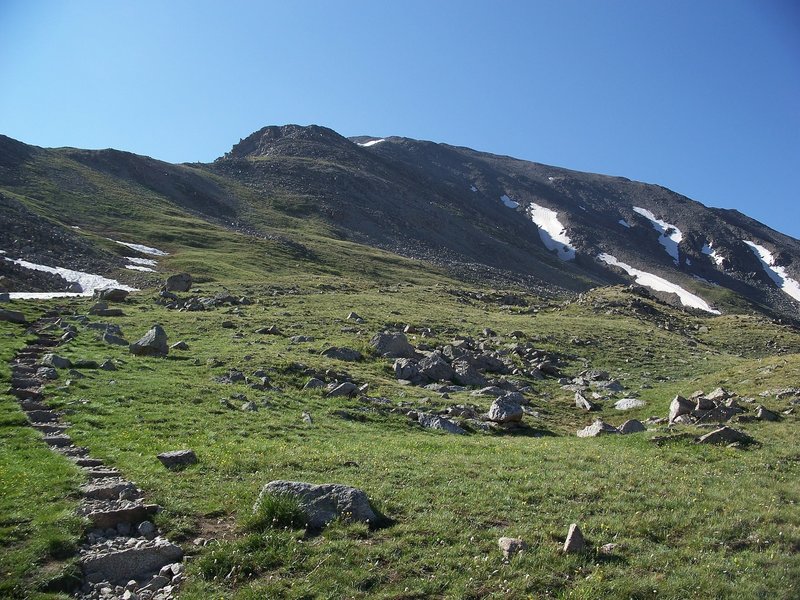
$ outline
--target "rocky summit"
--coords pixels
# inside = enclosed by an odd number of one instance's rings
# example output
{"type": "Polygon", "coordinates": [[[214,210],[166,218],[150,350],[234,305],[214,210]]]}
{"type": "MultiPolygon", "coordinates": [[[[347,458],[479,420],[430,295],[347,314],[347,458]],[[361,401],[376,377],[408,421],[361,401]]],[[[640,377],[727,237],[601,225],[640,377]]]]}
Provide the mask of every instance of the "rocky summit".
{"type": "Polygon", "coordinates": [[[173,165],[118,150],[43,149],[0,136],[0,598],[163,600],[221,598],[800,598],[797,420],[800,408],[799,242],[737,213],[708,207],[662,187],[399,137],[344,137],[322,126],[268,126],[241,140],[215,162],[173,165]]]}

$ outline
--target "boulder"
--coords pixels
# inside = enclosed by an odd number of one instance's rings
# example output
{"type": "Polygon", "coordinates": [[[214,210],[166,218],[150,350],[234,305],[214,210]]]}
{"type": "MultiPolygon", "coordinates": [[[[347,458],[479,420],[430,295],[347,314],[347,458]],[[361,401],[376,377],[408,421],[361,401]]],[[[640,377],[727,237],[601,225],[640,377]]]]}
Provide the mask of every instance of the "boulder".
{"type": "Polygon", "coordinates": [[[741,431],[726,426],[710,432],[697,439],[697,443],[706,444],[725,444],[738,443],[747,444],[753,442],[753,438],[741,431]]]}
{"type": "Polygon", "coordinates": [[[498,398],[494,400],[488,412],[488,419],[494,422],[501,423],[505,423],[518,422],[522,421],[524,413],[522,406],[523,398],[520,393],[512,392],[498,398]]]}
{"type": "Polygon", "coordinates": [[[130,344],[128,341],[121,337],[107,331],[103,334],[102,339],[104,342],[112,345],[129,346],[130,344]]]}
{"type": "Polygon", "coordinates": [[[396,332],[392,333],[388,332],[376,333],[370,340],[370,344],[375,350],[378,355],[389,358],[411,358],[415,356],[416,352],[414,348],[408,341],[404,334],[396,332]]]}
{"type": "Polygon", "coordinates": [[[498,541],[499,548],[502,552],[505,559],[508,559],[512,556],[517,554],[527,549],[528,547],[527,543],[520,538],[501,537],[498,541]]]}
{"type": "Polygon", "coordinates": [[[723,388],[719,387],[713,391],[705,395],[705,399],[709,400],[713,402],[721,402],[731,397],[734,394],[732,394],[723,388]]]}
{"type": "Polygon", "coordinates": [[[619,430],[613,426],[604,422],[602,419],[597,419],[592,424],[577,432],[577,437],[595,437],[610,434],[620,434],[619,430]]]}
{"type": "Polygon", "coordinates": [[[178,469],[198,462],[197,456],[193,450],[189,449],[182,450],[179,450],[164,452],[156,456],[167,469],[178,469]]]}
{"type": "Polygon", "coordinates": [[[164,287],[166,291],[177,292],[188,292],[193,284],[191,275],[187,273],[179,273],[168,277],[164,287]]]}
{"type": "Polygon", "coordinates": [[[630,420],[626,421],[619,427],[619,432],[622,434],[628,434],[646,431],[646,427],[639,421],[635,419],[630,420]]]}
{"type": "Polygon", "coordinates": [[[486,386],[487,381],[469,361],[463,358],[458,358],[452,361],[452,368],[454,372],[453,381],[459,385],[468,386],[482,387],[486,386]]]}
{"type": "Polygon", "coordinates": [[[100,289],[95,289],[94,294],[95,299],[107,302],[124,302],[129,294],[128,290],[117,288],[102,288],[100,289]]]}
{"type": "Polygon", "coordinates": [[[167,344],[167,335],[164,330],[160,325],[156,324],[137,342],[130,345],[130,352],[135,355],[146,356],[165,356],[169,353],[169,348],[167,344]]]}
{"type": "Polygon", "coordinates": [[[575,406],[580,409],[588,411],[594,411],[599,410],[600,407],[594,403],[590,401],[579,391],[577,391],[574,396],[575,406]]]}
{"type": "Polygon", "coordinates": [[[766,408],[762,405],[757,405],[755,415],[757,419],[767,421],[776,421],[780,420],[780,415],[766,408]]]}
{"type": "Polygon", "coordinates": [[[359,351],[350,348],[342,347],[329,347],[321,352],[321,355],[326,357],[348,362],[357,362],[362,360],[363,356],[359,351]]]}
{"type": "Polygon", "coordinates": [[[310,378],[304,385],[302,389],[305,390],[316,389],[320,388],[325,387],[325,383],[321,380],[317,378],[310,378]]]}
{"type": "Polygon", "coordinates": [[[427,413],[419,413],[417,416],[417,420],[420,425],[425,428],[436,429],[442,430],[452,434],[462,435],[467,434],[465,430],[448,419],[427,413]]]}
{"type": "Polygon", "coordinates": [[[682,415],[690,414],[695,408],[695,403],[694,403],[679,395],[677,395],[670,404],[668,419],[670,423],[674,422],[676,418],[682,415]]]}
{"type": "Polygon", "coordinates": [[[72,363],[69,359],[65,358],[53,353],[48,353],[43,355],[41,362],[42,366],[50,367],[58,369],[64,369],[72,367],[72,363]]]}
{"type": "Polygon", "coordinates": [[[642,407],[646,405],[646,402],[642,400],[633,398],[624,398],[614,403],[614,408],[617,410],[628,410],[642,407]]]}
{"type": "Polygon", "coordinates": [[[339,518],[346,522],[364,522],[375,525],[380,519],[370,506],[366,493],[357,488],[336,484],[313,484],[304,482],[284,481],[279,480],[270,482],[263,487],[254,506],[254,511],[258,510],[263,498],[269,495],[288,496],[295,498],[306,517],[308,526],[313,529],[318,529],[324,527],[334,519],[339,518]]]}
{"type": "Polygon", "coordinates": [[[439,352],[434,353],[420,360],[418,364],[419,371],[425,376],[433,381],[452,381],[456,373],[439,352]]]}
{"type": "Polygon", "coordinates": [[[568,534],[563,547],[563,553],[578,553],[584,551],[586,547],[585,539],[580,529],[577,524],[574,523],[569,526],[568,534]]]}
{"type": "Polygon", "coordinates": [[[345,396],[352,397],[358,390],[358,386],[351,382],[344,382],[334,387],[329,393],[328,391],[327,397],[336,397],[345,396]]]}
{"type": "Polygon", "coordinates": [[[18,324],[23,324],[27,323],[23,312],[0,309],[0,321],[4,321],[13,323],[18,324]]]}

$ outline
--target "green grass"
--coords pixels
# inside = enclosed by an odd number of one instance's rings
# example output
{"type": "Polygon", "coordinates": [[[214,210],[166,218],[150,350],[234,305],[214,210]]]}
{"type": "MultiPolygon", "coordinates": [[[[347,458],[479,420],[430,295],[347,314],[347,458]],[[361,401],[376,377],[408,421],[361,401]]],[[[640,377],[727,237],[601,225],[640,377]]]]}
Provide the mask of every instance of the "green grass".
{"type": "MultiPolygon", "coordinates": [[[[148,293],[137,295],[125,308],[126,316],[112,319],[133,342],[157,321],[164,326],[172,342],[183,338],[191,349],[164,359],[134,357],[84,331],[60,352],[72,358],[115,359],[119,371],[91,371],[62,391],[64,373],[48,394],[57,407],[70,411],[72,438],[137,483],[152,501],[164,506],[158,523],[194,555],[182,598],[424,598],[546,597],[569,598],[794,598],[800,593],[800,495],[796,483],[800,468],[795,415],[778,422],[743,425],[761,444],[746,451],[677,442],[658,446],[648,441],[654,434],[582,440],[573,435],[595,416],[578,412],[555,379],[533,383],[531,429],[520,434],[451,436],[419,429],[399,411],[391,413],[357,399],[335,398],[299,390],[307,378],[292,367],[300,362],[317,371],[344,371],[396,406],[439,408],[468,402],[487,410],[491,400],[463,393],[444,399],[425,389],[398,386],[391,374],[391,360],[370,356],[368,340],[375,332],[409,323],[434,330],[431,338],[412,337],[413,344],[443,344],[460,334],[478,337],[486,326],[503,336],[520,329],[538,347],[558,354],[571,377],[587,366],[606,369],[648,405],[622,414],[607,408],[600,415],[615,425],[630,417],[664,416],[672,396],[723,385],[745,397],[800,381],[800,334],[754,317],[695,317],[655,303],[649,316],[633,315],[621,307],[631,296],[618,288],[594,291],[589,300],[566,303],[530,299],[536,312],[473,300],[462,302],[448,291],[457,284],[386,262],[417,283],[375,284],[368,278],[297,272],[292,283],[258,280],[231,289],[256,301],[254,305],[183,314],[158,307],[148,293]],[[362,525],[334,524],[314,536],[297,529],[293,507],[276,502],[255,516],[251,510],[262,486],[273,479],[342,483],[363,488],[394,525],[372,531],[362,525]],[[262,392],[213,380],[231,368],[268,371],[276,390],[262,392]],[[200,462],[178,473],[165,470],[154,455],[177,448],[194,448],[200,462]],[[579,523],[592,547],[585,555],[563,556],[559,550],[571,522],[579,523]],[[327,345],[351,346],[368,354],[362,363],[342,363],[319,355],[327,345]],[[522,536],[531,548],[506,563],[496,545],[500,536],[522,536]],[[258,412],[244,412],[219,403],[241,393],[258,404],[258,412]],[[287,337],[255,334],[255,329],[275,324],[287,337]],[[596,549],[609,542],[620,544],[612,556],[601,556],[596,549]],[[288,335],[313,335],[314,342],[291,344],[288,335]],[[197,536],[218,540],[202,548],[190,543],[197,536]],[[365,318],[361,326],[345,319],[351,310],[365,318]],[[301,412],[311,413],[313,425],[302,422],[301,412]],[[234,321],[234,330],[220,327],[223,320],[234,321]],[[778,339],[780,350],[765,344],[778,339]]],[[[41,519],[42,526],[22,526],[7,546],[34,564],[54,560],[77,534],[75,527],[65,541],[51,538],[75,505],[75,471],[44,449],[6,396],[8,453],[2,477],[14,494],[3,498],[2,521],[41,519]],[[45,493],[54,499],[45,507],[26,499],[45,493]],[[21,477],[34,464],[48,476],[21,477]]],[[[16,559],[5,567],[11,589],[36,589],[35,569],[16,567],[16,559]]],[[[5,336],[0,347],[6,360],[22,340],[5,336]]],[[[786,408],[786,400],[757,398],[774,411],[786,408]]],[[[85,312],[86,300],[61,301],[62,305],[85,312]]],[[[33,315],[42,304],[16,303],[33,315]]],[[[209,295],[218,284],[202,284],[209,295]]]]}

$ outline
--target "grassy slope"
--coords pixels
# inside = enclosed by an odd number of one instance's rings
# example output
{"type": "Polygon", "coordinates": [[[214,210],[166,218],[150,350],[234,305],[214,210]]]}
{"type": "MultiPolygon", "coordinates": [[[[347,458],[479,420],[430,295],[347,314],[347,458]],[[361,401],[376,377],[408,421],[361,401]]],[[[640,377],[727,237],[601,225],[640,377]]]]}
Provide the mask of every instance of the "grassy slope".
{"type": "MultiPolygon", "coordinates": [[[[571,354],[566,372],[575,375],[587,360],[593,367],[606,368],[650,403],[643,409],[623,415],[606,408],[603,416],[617,425],[629,416],[664,415],[671,396],[724,384],[744,396],[795,383],[800,372],[800,335],[752,318],[697,319],[661,308],[679,330],[698,332],[689,336],[657,327],[652,320],[605,314],[585,304],[543,305],[537,314],[478,302],[460,303],[440,285],[377,286],[358,280],[296,274],[300,294],[272,295],[277,287],[254,284],[236,289],[260,301],[238,312],[176,313],[154,306],[146,294],[137,298],[116,321],[133,340],[155,322],[162,323],[173,341],[184,338],[191,347],[189,360],[135,358],[84,333],[63,351],[66,356],[125,361],[117,373],[96,372],[52,397],[71,414],[73,439],[124,471],[165,509],[160,522],[176,538],[219,537],[228,540],[200,551],[183,597],[385,597],[390,598],[544,596],[567,597],[796,597],[800,578],[800,519],[796,481],[798,470],[795,416],[778,423],[745,426],[764,446],[747,451],[694,446],[686,441],[659,447],[646,440],[653,434],[585,440],[574,437],[574,431],[592,420],[571,407],[571,397],[553,381],[536,383],[531,399],[541,418],[528,418],[533,428],[548,435],[449,436],[412,427],[403,416],[382,414],[356,400],[330,399],[298,389],[306,379],[286,369],[295,360],[316,368],[346,369],[357,381],[371,383],[370,393],[420,407],[475,402],[485,409],[490,402],[456,393],[448,402],[423,389],[398,387],[389,375],[390,360],[372,359],[356,365],[323,359],[318,352],[330,342],[365,349],[369,335],[397,322],[432,327],[438,337],[424,342],[448,342],[456,332],[476,336],[488,325],[502,334],[521,328],[541,347],[571,354]],[[363,487],[396,525],[373,532],[359,526],[335,525],[312,539],[290,529],[250,535],[235,524],[244,521],[261,486],[272,479],[331,481],[363,487]],[[622,544],[614,556],[563,556],[557,551],[570,522],[578,522],[595,547],[611,541],[622,544]],[[211,378],[233,367],[249,372],[264,367],[282,392],[263,392],[214,382],[211,378]],[[166,472],[154,457],[160,451],[192,446],[201,463],[179,474],[166,472]],[[495,544],[498,536],[523,536],[532,550],[504,564],[495,544]],[[219,400],[240,392],[262,405],[255,414],[223,408],[219,400]],[[273,323],[288,335],[314,335],[318,341],[293,346],[286,338],[254,334],[253,329],[273,323]],[[348,311],[356,310],[367,321],[354,332],[342,332],[348,311]],[[342,409],[363,415],[364,422],[343,420],[333,412],[342,409]],[[776,355],[763,345],[777,336],[787,353],[776,355]],[[315,421],[308,427],[299,417],[306,410],[315,421]],[[237,329],[221,329],[222,320],[233,320],[237,329]],[[224,366],[209,367],[207,359],[218,359],[224,366]]],[[[43,537],[53,532],[45,527],[21,532],[14,551],[44,557],[43,537]]],[[[67,497],[75,477],[60,465],[53,496],[67,497]]],[[[14,500],[3,509],[34,520],[41,506],[14,500]]],[[[29,586],[35,572],[21,567],[11,580],[29,586]]],[[[38,490],[36,481],[14,482],[30,495],[38,490]]],[[[37,445],[30,440],[12,448],[15,457],[37,445]]],[[[2,337],[6,356],[19,340],[2,337]]],[[[9,426],[9,435],[35,437],[9,426]]],[[[786,403],[767,399],[769,408],[783,408],[786,403]]],[[[618,300],[612,289],[601,300],[618,300]]]]}

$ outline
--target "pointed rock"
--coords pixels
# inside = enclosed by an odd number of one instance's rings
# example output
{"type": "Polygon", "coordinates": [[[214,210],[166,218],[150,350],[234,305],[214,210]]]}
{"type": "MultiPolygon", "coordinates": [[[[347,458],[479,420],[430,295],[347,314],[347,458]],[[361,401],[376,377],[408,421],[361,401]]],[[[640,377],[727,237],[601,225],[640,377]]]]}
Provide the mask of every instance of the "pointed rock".
{"type": "Polygon", "coordinates": [[[676,418],[682,415],[689,414],[695,409],[695,403],[688,400],[678,394],[673,400],[670,405],[668,419],[670,423],[674,422],[676,418]]]}
{"type": "Polygon", "coordinates": [[[577,524],[573,523],[569,528],[568,534],[563,547],[563,553],[579,553],[586,549],[586,543],[582,533],[577,524]]]}
{"type": "Polygon", "coordinates": [[[601,419],[597,419],[592,424],[577,432],[577,437],[595,437],[608,434],[619,434],[620,432],[618,429],[611,425],[606,423],[601,419]]]}
{"type": "Polygon", "coordinates": [[[146,356],[165,356],[169,353],[169,348],[167,344],[167,334],[160,325],[156,324],[137,342],[130,345],[130,351],[132,354],[146,356]]]}

